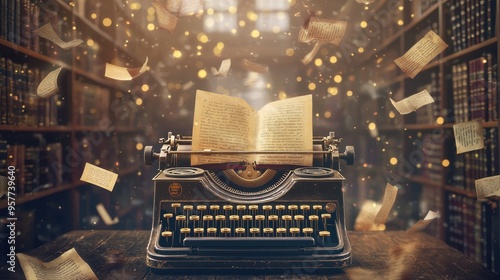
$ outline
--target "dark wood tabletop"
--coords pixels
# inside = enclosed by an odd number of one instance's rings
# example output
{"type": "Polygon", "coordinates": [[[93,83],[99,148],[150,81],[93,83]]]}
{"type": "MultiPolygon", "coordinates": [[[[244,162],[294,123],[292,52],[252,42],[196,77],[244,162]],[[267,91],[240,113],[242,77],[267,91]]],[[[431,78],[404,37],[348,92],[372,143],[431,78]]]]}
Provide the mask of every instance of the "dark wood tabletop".
{"type": "MultiPolygon", "coordinates": [[[[348,269],[324,270],[304,269],[300,267],[291,268],[280,271],[254,270],[244,271],[235,270],[213,271],[170,271],[165,274],[159,274],[150,270],[145,264],[146,248],[150,231],[114,231],[72,231],[26,254],[36,257],[45,262],[52,260],[71,248],[75,248],[83,260],[87,262],[99,279],[117,279],[121,280],[134,279],[312,279],[362,279],[373,276],[371,280],[380,279],[387,279],[388,275],[399,269],[395,264],[402,256],[397,254],[396,248],[410,244],[414,245],[411,254],[404,256],[407,260],[406,279],[500,279],[500,275],[493,273],[474,260],[466,257],[440,240],[423,233],[409,233],[401,231],[371,232],[347,232],[352,246],[352,264],[348,269]],[[364,269],[358,277],[349,273],[354,269],[364,269]],[[118,254],[119,258],[115,261],[108,256],[118,254]]],[[[0,269],[0,279],[24,279],[21,267],[17,262],[15,274],[6,270],[4,263],[0,269]]]]}

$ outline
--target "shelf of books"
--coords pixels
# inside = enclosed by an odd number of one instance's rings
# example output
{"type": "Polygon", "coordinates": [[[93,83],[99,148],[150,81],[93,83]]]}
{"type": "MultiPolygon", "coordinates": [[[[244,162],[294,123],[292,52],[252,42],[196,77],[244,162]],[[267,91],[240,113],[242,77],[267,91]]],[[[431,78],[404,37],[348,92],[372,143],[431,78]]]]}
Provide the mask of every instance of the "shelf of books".
{"type": "MultiPolygon", "coordinates": [[[[0,8],[0,175],[4,178],[12,178],[14,188],[9,189],[10,193],[0,198],[0,222],[5,223],[9,214],[10,199],[15,199],[16,215],[24,220],[22,231],[27,234],[23,249],[30,249],[54,238],[71,229],[90,228],[96,225],[110,226],[95,208],[100,203],[121,221],[114,228],[140,228],[144,222],[142,204],[147,193],[142,187],[141,150],[141,128],[144,121],[139,113],[143,95],[136,89],[145,83],[159,83],[156,75],[144,73],[152,77],[135,81],[117,81],[105,76],[106,62],[125,67],[136,67],[142,65],[147,57],[138,57],[138,49],[146,50],[149,42],[134,39],[125,44],[116,38],[123,38],[122,29],[110,21],[126,17],[116,1],[49,1],[18,0],[1,2],[0,8]],[[117,187],[111,192],[80,180],[86,162],[118,174],[117,187]],[[62,45],[53,39],[41,34],[55,34],[64,44],[79,38],[82,43],[71,45],[62,45]],[[50,77],[50,91],[43,92],[42,81],[50,77]],[[61,71],[54,76],[50,75],[61,66],[61,71]]],[[[143,38],[135,34],[141,30],[135,28],[131,37],[143,38]]]]}
{"type": "Polygon", "coordinates": [[[366,51],[352,55],[351,69],[357,79],[348,86],[357,87],[361,97],[360,108],[367,112],[362,115],[360,122],[370,140],[367,152],[371,153],[364,164],[372,167],[385,176],[386,181],[397,185],[405,194],[410,193],[419,203],[409,200],[405,207],[413,207],[417,211],[409,211],[406,217],[400,208],[395,207],[393,221],[405,221],[402,229],[406,229],[430,210],[440,212],[440,219],[426,229],[427,233],[438,236],[458,250],[496,272],[500,272],[500,218],[498,197],[477,198],[475,186],[476,180],[499,175],[499,143],[498,72],[499,56],[498,31],[499,1],[450,0],[446,1],[407,1],[389,0],[379,3],[376,10],[372,10],[365,21],[366,25],[358,30],[369,38],[362,47],[366,51]],[[431,60],[412,78],[401,70],[393,60],[402,56],[432,30],[449,46],[431,60]],[[485,146],[465,152],[457,153],[454,125],[478,120],[485,146]],[[399,101],[425,90],[432,96],[433,102],[404,115],[400,114],[390,100],[399,101]]]}

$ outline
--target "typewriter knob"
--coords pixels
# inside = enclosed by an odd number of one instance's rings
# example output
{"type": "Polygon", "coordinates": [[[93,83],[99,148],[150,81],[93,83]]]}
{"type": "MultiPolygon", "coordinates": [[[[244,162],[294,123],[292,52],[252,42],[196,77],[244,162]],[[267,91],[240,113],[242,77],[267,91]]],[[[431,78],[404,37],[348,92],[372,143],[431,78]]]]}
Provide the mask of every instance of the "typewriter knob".
{"type": "Polygon", "coordinates": [[[147,165],[152,165],[155,159],[155,153],[153,147],[154,146],[145,146],[144,151],[144,163],[147,165]]]}
{"type": "Polygon", "coordinates": [[[355,151],[353,146],[346,146],[345,152],[339,155],[345,161],[347,165],[352,165],[354,164],[355,156],[355,151]]]}

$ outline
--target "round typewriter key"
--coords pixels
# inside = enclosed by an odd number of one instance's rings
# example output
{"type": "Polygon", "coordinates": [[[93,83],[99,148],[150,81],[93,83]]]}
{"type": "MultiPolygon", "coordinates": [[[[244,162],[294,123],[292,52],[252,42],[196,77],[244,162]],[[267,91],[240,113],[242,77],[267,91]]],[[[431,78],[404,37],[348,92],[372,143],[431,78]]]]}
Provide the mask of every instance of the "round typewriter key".
{"type": "Polygon", "coordinates": [[[263,204],[262,209],[267,211],[272,210],[272,205],[264,205],[263,204]]]}
{"type": "Polygon", "coordinates": [[[311,228],[303,228],[302,233],[303,231],[304,235],[308,236],[308,235],[313,233],[313,229],[311,228]]]}
{"type": "Polygon", "coordinates": [[[198,235],[202,235],[204,232],[204,228],[194,228],[194,233],[198,235]]]}
{"type": "Polygon", "coordinates": [[[278,220],[279,217],[276,215],[270,215],[269,218],[269,220],[273,221],[278,220]]]}
{"type": "Polygon", "coordinates": [[[273,233],[274,229],[273,231],[273,228],[265,228],[264,227],[263,232],[268,235],[273,233]]]}
{"type": "Polygon", "coordinates": [[[246,210],[246,205],[237,205],[237,210],[246,210]]]}
{"type": "Polygon", "coordinates": [[[217,228],[207,228],[207,233],[213,235],[215,235],[217,232],[217,228]]]}
{"type": "Polygon", "coordinates": [[[173,216],[173,214],[171,213],[166,213],[162,216],[167,219],[174,217],[173,216]]]}
{"type": "Polygon", "coordinates": [[[292,237],[296,236],[294,235],[300,233],[300,229],[298,228],[290,228],[290,232],[292,235],[292,237]]]}
{"type": "Polygon", "coordinates": [[[325,213],[323,214],[321,214],[321,218],[323,219],[327,219],[331,218],[331,214],[325,213]]]}
{"type": "Polygon", "coordinates": [[[180,231],[182,234],[186,234],[190,233],[191,229],[189,228],[181,228],[180,231]]]}
{"type": "Polygon", "coordinates": [[[302,215],[295,215],[294,218],[296,221],[300,221],[304,220],[304,216],[302,215]]]}
{"type": "Polygon", "coordinates": [[[201,218],[197,215],[192,215],[188,218],[192,221],[197,221],[201,218]]]}
{"type": "Polygon", "coordinates": [[[249,205],[248,209],[249,207],[249,210],[258,210],[258,205],[249,205]]]}
{"type": "Polygon", "coordinates": [[[222,234],[226,235],[231,233],[231,229],[229,228],[221,228],[220,231],[222,234]]]}
{"type": "Polygon", "coordinates": [[[324,243],[325,241],[325,237],[329,237],[330,236],[330,232],[328,231],[320,231],[319,234],[320,238],[321,236],[323,240],[324,243]]]}
{"type": "Polygon", "coordinates": [[[288,205],[288,209],[291,210],[297,210],[298,208],[298,206],[296,205],[288,205]]]}
{"type": "Polygon", "coordinates": [[[284,228],[277,228],[276,231],[279,236],[281,236],[281,235],[286,233],[286,229],[284,228]]]}
{"type": "Polygon", "coordinates": [[[225,220],[225,216],[223,215],[218,215],[215,217],[217,221],[225,220]]]}
{"type": "Polygon", "coordinates": [[[207,209],[207,206],[205,205],[198,205],[197,207],[197,211],[198,210],[202,211],[207,209]]]}
{"type": "Polygon", "coordinates": [[[255,218],[256,219],[254,220],[261,221],[265,220],[265,216],[263,215],[256,215],[255,218]]]}
{"type": "Polygon", "coordinates": [[[253,234],[254,237],[255,235],[260,233],[260,229],[258,228],[250,228],[250,233],[253,234]]]}
{"type": "Polygon", "coordinates": [[[310,210],[310,205],[301,205],[300,208],[302,210],[310,210]]]}
{"type": "Polygon", "coordinates": [[[310,215],[309,218],[309,220],[314,221],[320,220],[318,219],[320,218],[316,215],[310,215]]]}
{"type": "Polygon", "coordinates": [[[194,209],[193,205],[184,205],[183,208],[185,210],[193,210],[194,209]]]}
{"type": "Polygon", "coordinates": [[[245,233],[245,228],[236,228],[235,231],[235,233],[241,235],[245,233]]]}
{"type": "Polygon", "coordinates": [[[277,205],[275,206],[276,210],[284,210],[285,209],[285,205],[277,205]]]}
{"type": "Polygon", "coordinates": [[[164,237],[171,237],[172,236],[172,232],[170,231],[165,231],[160,234],[164,237]]]}
{"type": "Polygon", "coordinates": [[[244,215],[243,214],[242,219],[246,221],[254,219],[253,218],[253,216],[249,215],[244,215]]]}
{"type": "Polygon", "coordinates": [[[233,210],[233,205],[224,205],[223,208],[225,210],[233,210]]]}
{"type": "Polygon", "coordinates": [[[180,208],[181,204],[179,203],[172,203],[171,206],[173,208],[180,208]]]}
{"type": "Polygon", "coordinates": [[[219,210],[220,208],[220,206],[218,205],[210,205],[210,210],[219,210]]]}
{"type": "Polygon", "coordinates": [[[292,218],[292,216],[290,215],[283,215],[282,218],[284,221],[290,221],[292,218]]]}
{"type": "Polygon", "coordinates": [[[184,215],[177,215],[176,218],[177,221],[182,221],[186,220],[186,216],[184,215]]]}
{"type": "Polygon", "coordinates": [[[203,218],[204,221],[212,221],[213,220],[213,216],[211,215],[204,215],[203,218]]]}
{"type": "Polygon", "coordinates": [[[239,220],[239,216],[237,215],[230,215],[229,218],[232,222],[233,221],[239,220]]]}
{"type": "Polygon", "coordinates": [[[313,205],[313,209],[316,210],[321,210],[322,209],[322,205],[313,205]]]}

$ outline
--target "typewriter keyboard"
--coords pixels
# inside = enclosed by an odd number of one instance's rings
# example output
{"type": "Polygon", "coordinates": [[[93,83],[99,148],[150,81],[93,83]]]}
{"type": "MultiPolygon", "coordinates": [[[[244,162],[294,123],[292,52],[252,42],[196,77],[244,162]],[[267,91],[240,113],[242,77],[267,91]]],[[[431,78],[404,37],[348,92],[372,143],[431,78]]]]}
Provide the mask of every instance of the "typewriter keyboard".
{"type": "Polygon", "coordinates": [[[311,203],[295,203],[291,202],[285,203],[281,202],[257,205],[221,203],[163,202],[163,209],[161,215],[161,234],[159,245],[164,247],[209,246],[298,246],[303,247],[320,245],[325,246],[338,246],[339,240],[335,221],[337,205],[335,202],[326,202],[322,201],[311,203]]]}

